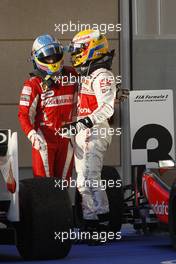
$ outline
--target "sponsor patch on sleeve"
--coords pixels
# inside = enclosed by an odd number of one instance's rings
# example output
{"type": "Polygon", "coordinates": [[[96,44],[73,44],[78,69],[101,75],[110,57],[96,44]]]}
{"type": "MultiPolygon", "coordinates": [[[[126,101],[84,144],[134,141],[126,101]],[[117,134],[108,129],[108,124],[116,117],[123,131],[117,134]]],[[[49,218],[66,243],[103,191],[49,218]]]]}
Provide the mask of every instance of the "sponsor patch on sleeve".
{"type": "Polygon", "coordinates": [[[27,95],[22,94],[20,98],[21,101],[30,101],[30,97],[31,96],[27,95]]]}
{"type": "Polygon", "coordinates": [[[24,86],[22,90],[22,94],[27,95],[31,95],[32,91],[32,88],[28,86],[24,86]]]}
{"type": "Polygon", "coordinates": [[[29,106],[29,101],[26,101],[20,100],[20,105],[23,106],[29,106]]]}
{"type": "Polygon", "coordinates": [[[111,87],[112,83],[112,79],[107,77],[106,78],[100,79],[99,83],[102,93],[106,93],[111,87]]]}
{"type": "Polygon", "coordinates": [[[108,87],[112,85],[112,80],[108,78],[103,78],[105,79],[101,79],[100,82],[100,86],[101,88],[108,87]]]}

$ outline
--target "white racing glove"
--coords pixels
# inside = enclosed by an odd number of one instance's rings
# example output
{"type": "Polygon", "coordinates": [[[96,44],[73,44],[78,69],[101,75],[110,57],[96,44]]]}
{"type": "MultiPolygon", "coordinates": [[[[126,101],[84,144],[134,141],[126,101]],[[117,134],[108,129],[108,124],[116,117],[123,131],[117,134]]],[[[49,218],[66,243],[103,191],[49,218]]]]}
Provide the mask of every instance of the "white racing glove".
{"type": "Polygon", "coordinates": [[[32,145],[35,149],[40,151],[41,150],[45,150],[46,148],[46,144],[40,135],[39,135],[34,129],[30,131],[27,136],[30,141],[31,141],[32,145]]]}
{"type": "Polygon", "coordinates": [[[66,138],[70,138],[74,136],[80,132],[82,130],[84,130],[88,128],[92,128],[93,127],[93,123],[89,117],[85,117],[85,118],[78,120],[80,121],[70,123],[65,125],[60,128],[60,132],[59,135],[66,138]]]}

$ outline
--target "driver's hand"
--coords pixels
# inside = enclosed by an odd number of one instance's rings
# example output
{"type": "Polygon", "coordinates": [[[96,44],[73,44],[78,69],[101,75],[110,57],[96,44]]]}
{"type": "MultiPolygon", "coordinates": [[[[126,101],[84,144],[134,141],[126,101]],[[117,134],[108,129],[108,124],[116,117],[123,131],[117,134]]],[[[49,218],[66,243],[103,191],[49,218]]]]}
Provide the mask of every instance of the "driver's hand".
{"type": "Polygon", "coordinates": [[[41,150],[45,150],[46,148],[46,144],[40,135],[34,130],[34,129],[30,131],[27,137],[29,137],[27,138],[31,141],[32,145],[35,149],[40,151],[41,150]]]}

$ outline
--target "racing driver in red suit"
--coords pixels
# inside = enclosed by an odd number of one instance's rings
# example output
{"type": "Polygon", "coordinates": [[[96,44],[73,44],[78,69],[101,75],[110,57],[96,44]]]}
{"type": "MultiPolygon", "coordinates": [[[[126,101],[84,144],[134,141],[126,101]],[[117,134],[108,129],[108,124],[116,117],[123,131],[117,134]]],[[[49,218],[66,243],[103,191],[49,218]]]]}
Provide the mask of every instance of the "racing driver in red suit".
{"type": "Polygon", "coordinates": [[[63,48],[59,41],[49,35],[43,35],[36,38],[33,45],[32,52],[32,59],[34,66],[34,70],[31,75],[31,78],[25,81],[20,97],[19,110],[18,116],[22,129],[32,144],[32,163],[34,176],[51,177],[52,176],[65,179],[69,179],[72,173],[73,157],[73,150],[69,139],[61,137],[57,132],[64,124],[72,122],[76,93],[76,84],[71,84],[69,81],[69,76],[75,74],[75,71],[70,67],[63,67],[63,48]]]}

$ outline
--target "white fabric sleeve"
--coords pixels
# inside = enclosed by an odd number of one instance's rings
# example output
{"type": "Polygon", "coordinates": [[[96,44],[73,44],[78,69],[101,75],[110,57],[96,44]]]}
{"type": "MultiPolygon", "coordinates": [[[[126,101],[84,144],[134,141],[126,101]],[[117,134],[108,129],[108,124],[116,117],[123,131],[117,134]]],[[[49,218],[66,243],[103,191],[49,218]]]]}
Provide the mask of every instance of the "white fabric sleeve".
{"type": "Polygon", "coordinates": [[[114,102],[116,95],[116,87],[115,78],[111,71],[109,71],[105,69],[100,69],[98,70],[92,74],[93,78],[92,83],[92,89],[94,90],[96,97],[98,105],[98,108],[91,114],[89,116],[93,123],[95,125],[103,122],[112,116],[114,112],[114,102]]]}

